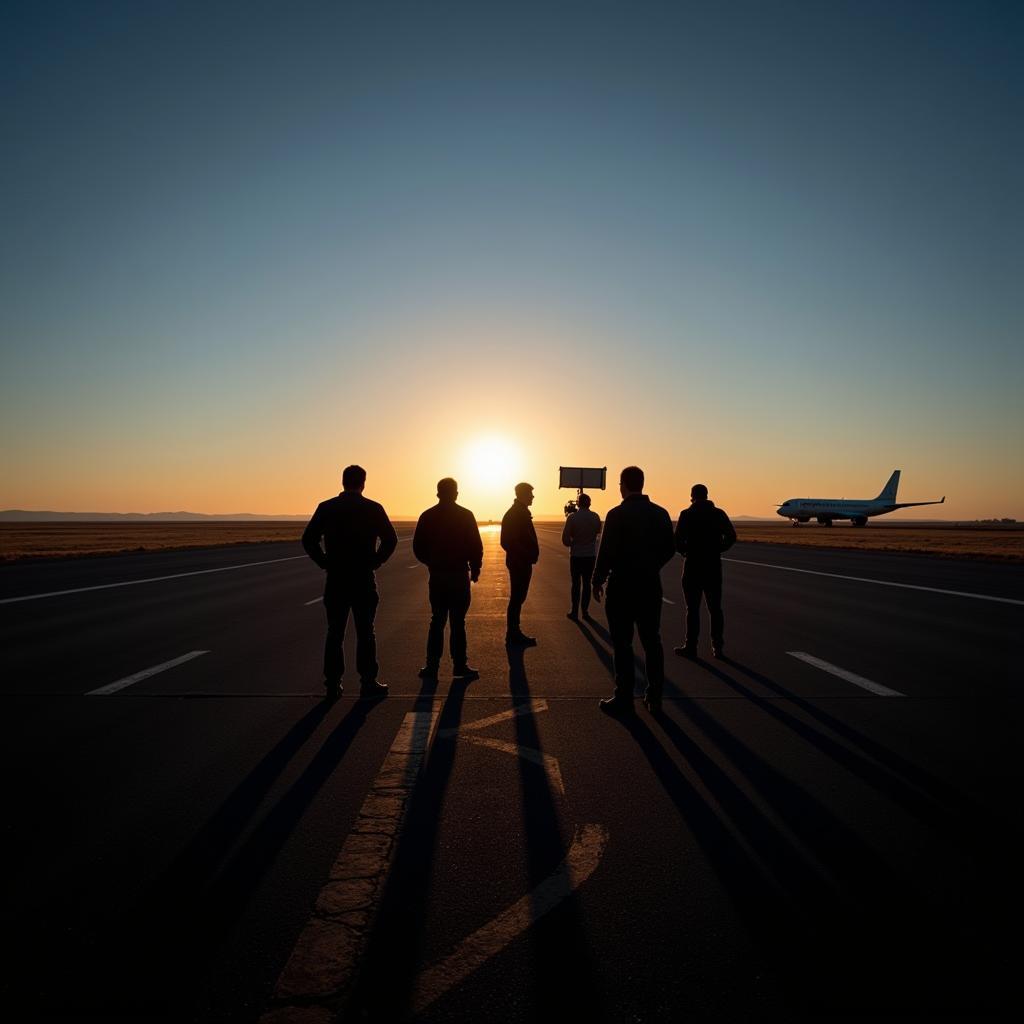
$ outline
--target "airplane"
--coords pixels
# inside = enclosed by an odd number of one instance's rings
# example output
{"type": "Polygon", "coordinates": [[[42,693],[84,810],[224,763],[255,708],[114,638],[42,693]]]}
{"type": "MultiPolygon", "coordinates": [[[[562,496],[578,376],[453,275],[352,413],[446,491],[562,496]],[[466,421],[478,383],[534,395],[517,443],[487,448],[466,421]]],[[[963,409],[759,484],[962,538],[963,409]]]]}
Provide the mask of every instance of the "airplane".
{"type": "Polygon", "coordinates": [[[860,500],[845,500],[802,498],[787,500],[777,508],[777,514],[791,519],[793,526],[809,522],[813,516],[820,524],[831,527],[834,519],[851,519],[853,527],[867,526],[868,518],[888,513],[900,508],[944,503],[945,495],[939,501],[896,503],[896,497],[901,471],[896,469],[877,498],[860,500]]]}

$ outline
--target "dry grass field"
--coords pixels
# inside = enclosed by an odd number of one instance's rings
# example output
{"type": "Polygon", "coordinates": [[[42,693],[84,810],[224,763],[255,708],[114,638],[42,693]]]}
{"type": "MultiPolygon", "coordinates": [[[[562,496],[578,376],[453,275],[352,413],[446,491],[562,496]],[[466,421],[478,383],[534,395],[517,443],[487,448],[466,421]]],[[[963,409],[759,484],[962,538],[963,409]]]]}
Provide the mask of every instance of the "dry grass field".
{"type": "Polygon", "coordinates": [[[797,545],[801,546],[868,551],[924,554],[958,558],[972,558],[992,561],[1015,562],[1024,561],[1024,525],[1003,525],[940,523],[929,525],[873,522],[863,528],[855,528],[847,524],[825,527],[812,523],[794,527],[785,523],[740,523],[736,523],[739,540],[747,542],[797,545]]]}
{"type": "Polygon", "coordinates": [[[0,523],[0,562],[28,559],[90,556],[184,548],[218,547],[276,541],[299,541],[304,524],[300,522],[271,522],[249,523],[220,522],[199,524],[166,522],[136,523],[99,522],[75,523],[0,523]]]}
{"type": "MultiPolygon", "coordinates": [[[[298,542],[304,523],[267,521],[259,523],[227,522],[205,523],[0,523],[0,564],[27,559],[78,557],[173,549],[216,547],[274,542],[298,542]]],[[[812,523],[795,528],[783,523],[740,523],[736,523],[740,540],[748,542],[910,553],[1011,562],[1024,562],[1024,526],[990,526],[953,524],[911,525],[873,523],[863,530],[840,524],[827,529],[812,523]]],[[[558,524],[544,523],[550,529],[558,524]]]]}

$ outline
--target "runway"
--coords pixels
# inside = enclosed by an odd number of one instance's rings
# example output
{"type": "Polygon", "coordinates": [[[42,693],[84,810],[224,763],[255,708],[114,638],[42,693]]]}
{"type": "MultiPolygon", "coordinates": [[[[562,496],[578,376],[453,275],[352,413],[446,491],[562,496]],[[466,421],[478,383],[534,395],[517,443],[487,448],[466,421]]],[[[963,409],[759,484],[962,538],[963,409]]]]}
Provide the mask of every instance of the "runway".
{"type": "Polygon", "coordinates": [[[1018,729],[1024,568],[906,556],[737,544],[725,564],[728,661],[683,662],[669,652],[683,637],[678,558],[663,573],[668,682],[665,715],[622,724],[600,715],[595,702],[610,692],[610,648],[601,606],[590,624],[567,621],[568,559],[554,526],[540,526],[542,553],[522,621],[540,645],[511,657],[502,643],[507,582],[495,530],[485,530],[485,566],[469,616],[470,658],[482,677],[465,687],[443,673],[435,688],[419,681],[427,624],[426,571],[412,558],[407,528],[391,561],[378,573],[380,665],[392,694],[383,703],[353,701],[354,677],[335,706],[321,701],[322,573],[291,544],[14,565],[0,572],[4,776],[7,781],[5,923],[15,941],[2,978],[5,1006],[77,1019],[254,1020],[534,1020],[551,1013],[611,1021],[998,1012],[1013,1005],[1021,902],[1018,729]]]}

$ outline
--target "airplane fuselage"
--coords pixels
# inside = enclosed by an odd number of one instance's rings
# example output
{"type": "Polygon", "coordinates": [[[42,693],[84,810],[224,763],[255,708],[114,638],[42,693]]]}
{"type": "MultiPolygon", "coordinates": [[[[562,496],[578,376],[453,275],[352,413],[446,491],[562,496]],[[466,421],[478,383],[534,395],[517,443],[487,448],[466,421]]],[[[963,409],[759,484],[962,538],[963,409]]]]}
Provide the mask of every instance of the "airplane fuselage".
{"type": "Polygon", "coordinates": [[[830,526],[834,520],[850,520],[856,526],[865,526],[869,518],[885,514],[901,508],[944,503],[945,496],[939,501],[899,503],[895,501],[901,470],[895,470],[880,494],[876,498],[859,500],[816,498],[795,498],[786,500],[777,510],[778,515],[790,519],[794,526],[815,519],[823,525],[830,526]]]}
{"type": "Polygon", "coordinates": [[[891,512],[900,506],[893,504],[883,504],[869,500],[839,500],[808,498],[788,499],[777,511],[779,515],[797,522],[807,522],[813,519],[824,521],[838,520],[865,521],[869,518],[891,512]]]}

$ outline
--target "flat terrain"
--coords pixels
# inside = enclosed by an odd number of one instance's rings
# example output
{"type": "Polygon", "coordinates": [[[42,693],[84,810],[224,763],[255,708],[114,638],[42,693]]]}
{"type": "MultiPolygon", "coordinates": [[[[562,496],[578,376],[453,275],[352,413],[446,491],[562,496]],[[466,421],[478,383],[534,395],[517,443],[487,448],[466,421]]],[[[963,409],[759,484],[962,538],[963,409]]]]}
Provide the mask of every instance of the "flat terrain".
{"type": "Polygon", "coordinates": [[[741,521],[736,524],[738,535],[744,542],[792,545],[804,547],[844,549],[854,551],[925,554],[950,557],[1015,562],[1024,562],[1024,525],[997,525],[941,523],[923,525],[873,519],[865,528],[856,528],[847,523],[836,523],[831,528],[812,523],[794,527],[787,523],[746,523],[741,521]]]}
{"type": "MultiPolygon", "coordinates": [[[[257,523],[0,523],[0,565],[25,559],[66,558],[139,552],[298,541],[305,524],[298,522],[269,521],[257,523]]],[[[1024,562],[1024,526],[995,526],[948,524],[915,525],[875,520],[865,529],[855,529],[846,524],[825,528],[813,523],[794,528],[786,523],[737,522],[738,535],[745,542],[856,550],[913,553],[1009,562],[1024,562]]],[[[411,529],[412,523],[396,523],[396,529],[411,529]]]]}
{"type": "Polygon", "coordinates": [[[409,556],[408,530],[378,578],[381,602],[376,626],[388,699],[360,702],[352,673],[337,704],[321,700],[322,574],[289,543],[8,565],[0,575],[0,767],[4,780],[2,920],[8,944],[0,998],[11,1019],[245,1022],[570,1020],[640,1022],[1007,1017],[1017,1008],[1022,887],[1020,637],[1024,631],[1024,567],[959,560],[739,543],[726,561],[728,660],[681,661],[669,649],[683,640],[678,558],[664,572],[663,634],[669,661],[665,713],[616,722],[596,709],[612,685],[604,608],[579,625],[565,619],[569,572],[556,527],[540,527],[542,554],[523,617],[540,646],[522,651],[503,647],[507,582],[494,529],[485,531],[485,566],[469,616],[470,651],[479,681],[419,680],[427,615],[425,571],[409,556]]]}

